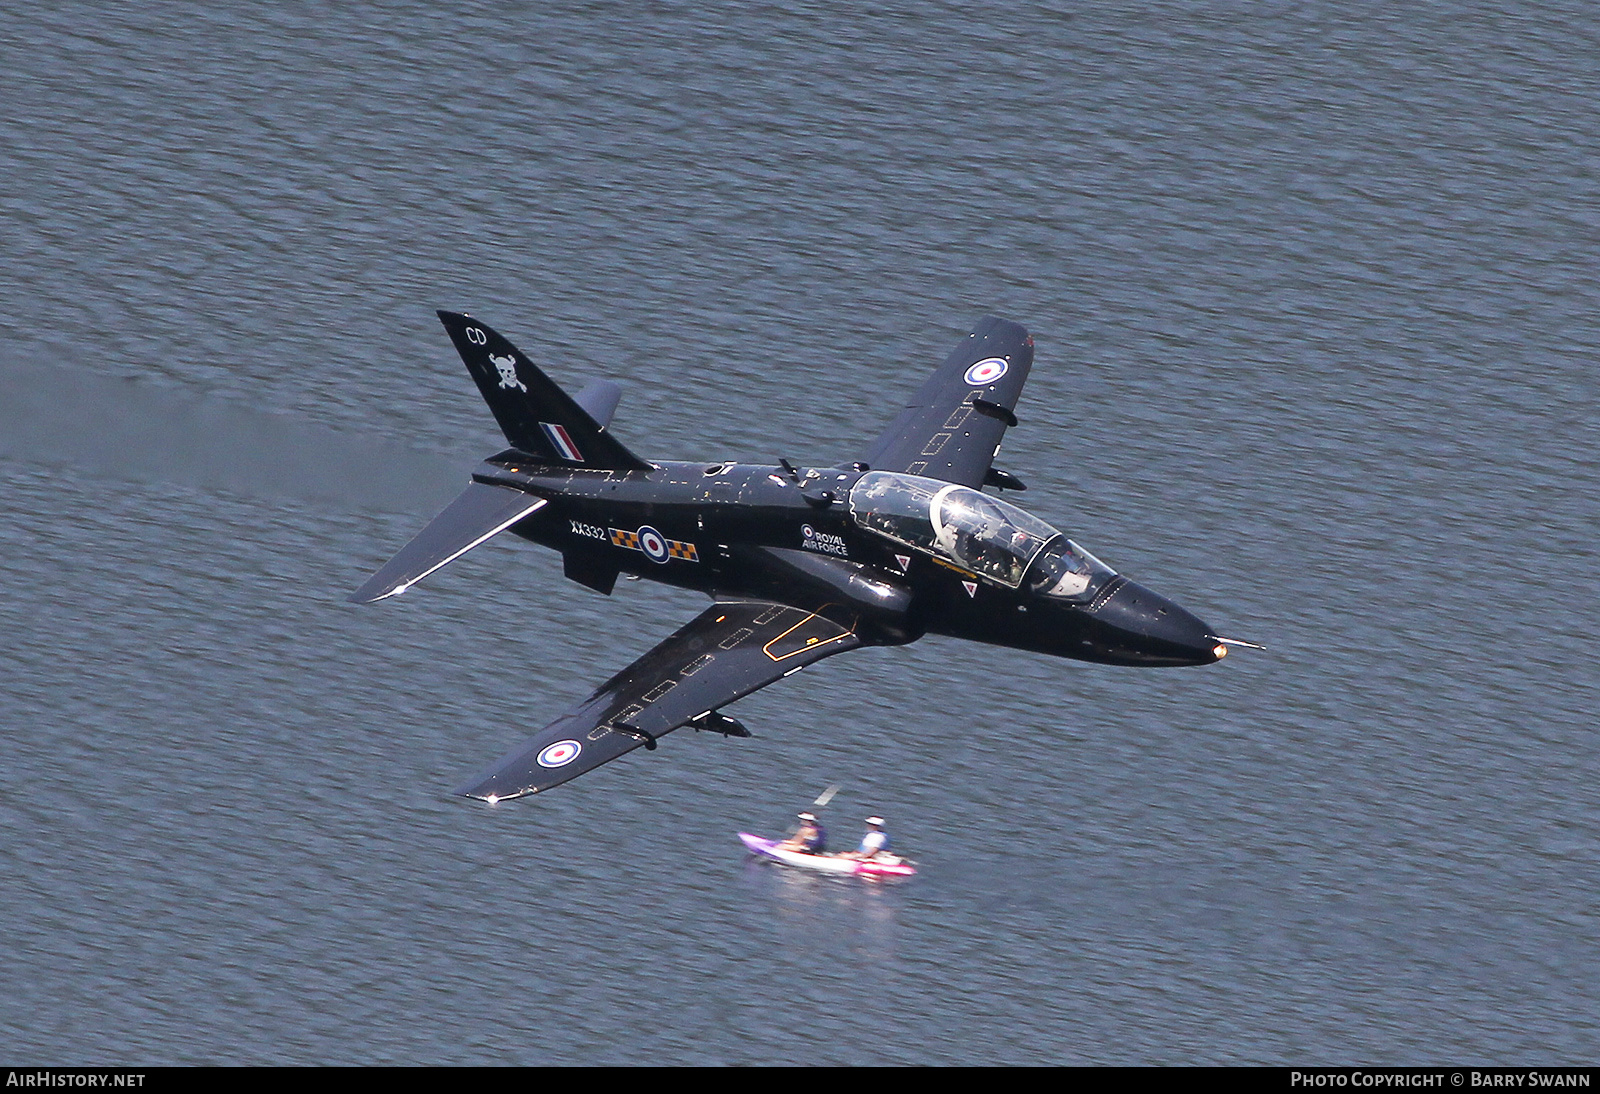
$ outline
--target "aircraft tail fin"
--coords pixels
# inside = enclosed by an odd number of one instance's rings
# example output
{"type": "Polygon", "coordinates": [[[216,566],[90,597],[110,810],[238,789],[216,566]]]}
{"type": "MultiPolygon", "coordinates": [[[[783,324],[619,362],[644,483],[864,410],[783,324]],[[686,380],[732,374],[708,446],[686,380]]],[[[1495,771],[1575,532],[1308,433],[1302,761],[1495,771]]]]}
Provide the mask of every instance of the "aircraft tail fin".
{"type": "Polygon", "coordinates": [[[510,444],[517,449],[551,464],[614,471],[646,470],[653,466],[635,455],[604,430],[616,405],[617,387],[604,380],[587,387],[575,401],[503,337],[481,322],[464,314],[441,311],[437,313],[510,444]]]}

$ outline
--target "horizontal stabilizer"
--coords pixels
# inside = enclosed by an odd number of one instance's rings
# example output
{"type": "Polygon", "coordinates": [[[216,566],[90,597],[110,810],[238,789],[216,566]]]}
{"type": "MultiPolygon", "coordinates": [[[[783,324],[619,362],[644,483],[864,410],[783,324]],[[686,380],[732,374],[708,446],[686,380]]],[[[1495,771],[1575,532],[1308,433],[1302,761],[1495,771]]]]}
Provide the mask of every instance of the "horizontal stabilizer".
{"type": "Polygon", "coordinates": [[[401,593],[426,576],[547,504],[545,499],[507,488],[474,482],[348,599],[354,603],[368,603],[401,593]]]}
{"type": "Polygon", "coordinates": [[[590,381],[573,399],[584,410],[602,431],[608,428],[620,401],[622,388],[616,382],[603,379],[590,381]]]}

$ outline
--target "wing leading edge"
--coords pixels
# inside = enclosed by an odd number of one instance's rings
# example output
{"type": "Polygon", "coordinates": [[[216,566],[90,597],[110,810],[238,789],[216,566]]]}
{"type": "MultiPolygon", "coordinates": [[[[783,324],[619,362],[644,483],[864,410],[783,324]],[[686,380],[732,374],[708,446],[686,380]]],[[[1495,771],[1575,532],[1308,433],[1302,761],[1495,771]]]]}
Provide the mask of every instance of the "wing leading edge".
{"type": "Polygon", "coordinates": [[[455,791],[494,802],[555,787],[643,745],[653,746],[657,737],[825,657],[861,645],[852,620],[848,625],[816,613],[768,601],[729,601],[717,603],[601,686],[591,695],[455,791]]]}
{"type": "Polygon", "coordinates": [[[863,460],[874,469],[915,474],[976,488],[982,487],[1007,425],[1016,425],[1014,410],[1033,361],[1033,342],[1024,326],[988,316],[978,322],[866,452],[863,460]]]}

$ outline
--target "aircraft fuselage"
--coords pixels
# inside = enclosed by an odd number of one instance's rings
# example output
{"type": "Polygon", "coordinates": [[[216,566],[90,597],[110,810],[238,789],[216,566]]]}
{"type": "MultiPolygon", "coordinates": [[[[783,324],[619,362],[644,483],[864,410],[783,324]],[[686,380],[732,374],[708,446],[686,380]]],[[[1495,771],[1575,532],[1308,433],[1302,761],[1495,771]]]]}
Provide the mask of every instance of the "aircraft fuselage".
{"type": "Polygon", "coordinates": [[[514,534],[562,553],[567,577],[607,594],[622,573],[719,596],[773,598],[808,609],[854,629],[867,644],[898,645],[932,633],[1092,662],[1145,666],[1209,664],[1221,658],[1224,649],[1203,622],[1172,602],[1110,571],[1074,602],[1040,591],[1037,581],[1022,580],[1014,587],[942,556],[877,533],[852,514],[852,494],[868,468],[801,469],[733,463],[662,462],[644,471],[594,471],[528,462],[521,453],[507,452],[479,466],[473,479],[544,498],[549,503],[510,527],[514,534]]]}

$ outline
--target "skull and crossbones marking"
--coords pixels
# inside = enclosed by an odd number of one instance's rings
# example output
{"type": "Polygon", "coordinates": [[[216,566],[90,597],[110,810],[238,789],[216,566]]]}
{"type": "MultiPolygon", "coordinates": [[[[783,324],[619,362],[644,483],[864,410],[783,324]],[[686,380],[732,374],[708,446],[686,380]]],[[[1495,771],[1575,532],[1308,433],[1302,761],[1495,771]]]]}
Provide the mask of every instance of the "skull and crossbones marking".
{"type": "Polygon", "coordinates": [[[490,354],[489,359],[497,368],[500,374],[499,387],[503,389],[515,388],[526,393],[527,389],[518,378],[515,369],[515,357],[510,355],[501,357],[490,354]]]}

